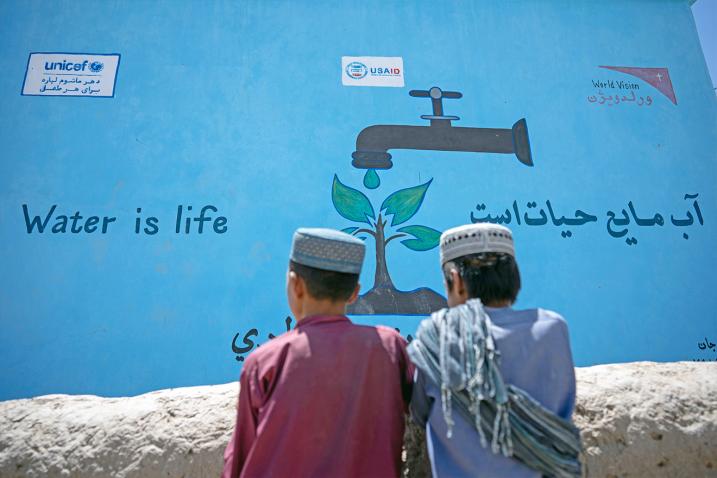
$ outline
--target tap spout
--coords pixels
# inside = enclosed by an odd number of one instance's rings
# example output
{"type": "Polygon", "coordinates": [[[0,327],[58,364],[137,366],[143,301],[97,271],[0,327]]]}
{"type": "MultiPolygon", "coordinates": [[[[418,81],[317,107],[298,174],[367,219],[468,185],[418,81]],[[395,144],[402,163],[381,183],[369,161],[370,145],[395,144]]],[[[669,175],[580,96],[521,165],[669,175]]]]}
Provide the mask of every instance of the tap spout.
{"type": "Polygon", "coordinates": [[[466,127],[452,127],[449,122],[437,121],[430,126],[386,125],[373,125],[362,130],[356,138],[356,150],[352,155],[354,167],[366,169],[388,169],[392,167],[391,155],[388,151],[392,149],[404,149],[446,151],[481,152],[509,154],[515,154],[520,162],[529,166],[533,166],[526,121],[524,118],[515,123],[511,129],[478,128],[466,127]]]}

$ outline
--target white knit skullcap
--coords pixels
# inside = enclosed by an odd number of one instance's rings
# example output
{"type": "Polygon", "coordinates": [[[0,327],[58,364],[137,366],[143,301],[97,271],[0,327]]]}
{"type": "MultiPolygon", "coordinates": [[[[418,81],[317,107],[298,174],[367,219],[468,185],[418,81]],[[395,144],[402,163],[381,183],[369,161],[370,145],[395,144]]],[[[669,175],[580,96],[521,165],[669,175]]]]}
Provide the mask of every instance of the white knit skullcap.
{"type": "Polygon", "coordinates": [[[481,253],[504,253],[515,257],[513,238],[510,229],[501,225],[490,223],[476,223],[452,228],[443,232],[440,238],[440,256],[442,264],[462,256],[481,253]]]}

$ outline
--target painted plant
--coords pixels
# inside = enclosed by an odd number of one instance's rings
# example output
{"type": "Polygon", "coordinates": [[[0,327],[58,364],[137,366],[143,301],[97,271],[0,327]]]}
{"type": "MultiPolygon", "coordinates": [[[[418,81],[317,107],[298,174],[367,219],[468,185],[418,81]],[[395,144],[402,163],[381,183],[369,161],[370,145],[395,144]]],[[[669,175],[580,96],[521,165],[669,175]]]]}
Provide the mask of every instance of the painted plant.
{"type": "Polygon", "coordinates": [[[372,237],[375,245],[376,268],[373,287],[359,298],[347,311],[352,314],[425,315],[446,306],[446,300],[440,295],[427,287],[409,291],[401,291],[396,288],[391,278],[386,259],[386,249],[389,244],[397,240],[404,246],[415,251],[426,251],[435,248],[438,244],[440,232],[427,226],[419,225],[407,225],[397,228],[410,220],[418,212],[432,180],[417,186],[399,190],[389,195],[383,202],[378,210],[378,215],[367,196],[361,192],[344,185],[335,174],[332,189],[332,201],[338,213],[345,218],[361,225],[346,228],[342,231],[363,238],[372,237]]]}

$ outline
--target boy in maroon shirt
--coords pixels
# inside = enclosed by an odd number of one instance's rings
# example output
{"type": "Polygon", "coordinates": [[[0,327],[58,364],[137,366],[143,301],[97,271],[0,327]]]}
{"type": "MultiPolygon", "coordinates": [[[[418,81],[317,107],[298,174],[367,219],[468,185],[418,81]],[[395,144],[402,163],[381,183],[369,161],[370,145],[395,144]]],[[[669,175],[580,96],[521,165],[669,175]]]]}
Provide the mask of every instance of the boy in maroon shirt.
{"type": "Polygon", "coordinates": [[[235,432],[225,451],[223,478],[288,477],[397,477],[400,472],[404,417],[411,394],[413,369],[407,357],[405,340],[391,328],[354,325],[345,315],[346,305],[356,300],[359,290],[358,280],[365,251],[363,242],[345,233],[328,229],[298,229],[294,235],[287,280],[288,303],[297,321],[296,328],[274,339],[249,355],[241,371],[239,400],[235,432]]]}

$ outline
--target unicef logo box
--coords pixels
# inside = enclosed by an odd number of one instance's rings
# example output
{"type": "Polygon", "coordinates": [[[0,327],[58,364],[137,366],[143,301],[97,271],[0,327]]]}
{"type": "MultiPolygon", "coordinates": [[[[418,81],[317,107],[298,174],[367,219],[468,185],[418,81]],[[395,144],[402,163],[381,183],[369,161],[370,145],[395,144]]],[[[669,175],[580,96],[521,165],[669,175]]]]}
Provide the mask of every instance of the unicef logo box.
{"type": "Polygon", "coordinates": [[[27,96],[71,96],[94,97],[114,97],[114,93],[118,68],[120,60],[120,54],[57,53],[32,52],[29,57],[21,94],[27,96]]]}

